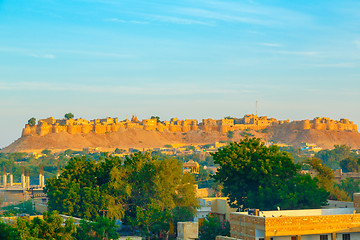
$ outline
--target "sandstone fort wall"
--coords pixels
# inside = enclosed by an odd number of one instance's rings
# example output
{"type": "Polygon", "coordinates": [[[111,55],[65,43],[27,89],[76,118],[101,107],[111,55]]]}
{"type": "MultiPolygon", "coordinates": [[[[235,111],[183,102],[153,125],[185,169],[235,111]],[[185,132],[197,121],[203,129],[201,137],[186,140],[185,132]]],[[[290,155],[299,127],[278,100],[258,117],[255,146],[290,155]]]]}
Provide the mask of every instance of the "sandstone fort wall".
{"type": "Polygon", "coordinates": [[[274,125],[287,125],[289,128],[301,130],[315,129],[319,130],[342,131],[357,131],[357,125],[346,119],[341,119],[338,121],[327,118],[316,118],[312,120],[294,121],[289,123],[289,120],[283,121],[279,121],[273,118],[268,118],[265,116],[258,117],[257,115],[250,114],[240,118],[226,118],[218,120],[214,119],[203,119],[200,123],[196,120],[192,119],[180,120],[177,118],[173,118],[169,121],[165,121],[161,122],[154,118],[140,121],[134,116],[129,120],[120,121],[116,118],[96,119],[89,121],[85,119],[55,119],[51,117],[39,120],[37,125],[33,126],[26,124],[21,136],[36,135],[43,136],[52,133],[66,132],[70,134],[87,134],[91,132],[102,134],[119,131],[119,129],[143,129],[149,131],[157,131],[161,132],[165,131],[185,133],[199,129],[203,131],[218,131],[224,133],[229,131],[244,130],[261,130],[274,125]]]}

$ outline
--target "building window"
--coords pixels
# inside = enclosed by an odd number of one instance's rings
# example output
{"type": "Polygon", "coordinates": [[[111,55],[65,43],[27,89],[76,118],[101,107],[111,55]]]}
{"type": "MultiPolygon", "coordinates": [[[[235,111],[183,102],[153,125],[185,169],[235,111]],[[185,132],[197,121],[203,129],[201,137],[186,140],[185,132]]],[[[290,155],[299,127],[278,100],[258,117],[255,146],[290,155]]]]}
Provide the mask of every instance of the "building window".
{"type": "Polygon", "coordinates": [[[342,240],[350,240],[350,234],[343,234],[342,236],[342,240]]]}
{"type": "Polygon", "coordinates": [[[328,240],[328,235],[320,235],[320,240],[328,240]]]}

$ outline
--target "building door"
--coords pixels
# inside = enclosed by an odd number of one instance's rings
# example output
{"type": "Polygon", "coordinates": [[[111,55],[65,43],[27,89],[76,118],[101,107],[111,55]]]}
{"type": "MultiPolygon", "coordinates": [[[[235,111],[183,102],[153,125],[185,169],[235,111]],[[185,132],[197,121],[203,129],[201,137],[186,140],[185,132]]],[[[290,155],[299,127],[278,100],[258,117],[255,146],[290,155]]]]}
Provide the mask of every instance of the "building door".
{"type": "Polygon", "coordinates": [[[293,236],[292,235],[291,240],[297,240],[297,236],[293,236]]]}

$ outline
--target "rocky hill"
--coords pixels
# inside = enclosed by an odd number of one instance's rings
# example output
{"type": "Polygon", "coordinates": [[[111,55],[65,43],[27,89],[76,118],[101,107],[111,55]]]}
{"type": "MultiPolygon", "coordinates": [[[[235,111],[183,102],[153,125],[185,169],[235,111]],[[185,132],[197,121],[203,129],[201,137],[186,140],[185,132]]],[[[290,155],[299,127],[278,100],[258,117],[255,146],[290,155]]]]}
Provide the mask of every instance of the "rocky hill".
{"type": "Polygon", "coordinates": [[[345,119],[337,121],[326,118],[317,118],[313,120],[293,121],[279,121],[275,119],[253,115],[245,115],[244,118],[227,118],[219,120],[203,119],[200,124],[195,120],[184,120],[172,119],[168,122],[161,122],[155,119],[146,119],[141,122],[134,117],[130,120],[119,121],[113,118],[101,119],[89,121],[83,119],[57,120],[51,118],[39,120],[37,125],[26,124],[22,137],[0,151],[5,152],[38,152],[44,149],[51,149],[56,152],[68,149],[81,150],[85,148],[98,148],[103,151],[110,151],[116,148],[149,148],[162,147],[169,144],[207,144],[225,140],[238,141],[246,135],[258,137],[265,141],[299,146],[303,142],[312,143],[324,148],[331,148],[336,144],[345,144],[355,148],[360,148],[360,135],[355,124],[345,119]]]}

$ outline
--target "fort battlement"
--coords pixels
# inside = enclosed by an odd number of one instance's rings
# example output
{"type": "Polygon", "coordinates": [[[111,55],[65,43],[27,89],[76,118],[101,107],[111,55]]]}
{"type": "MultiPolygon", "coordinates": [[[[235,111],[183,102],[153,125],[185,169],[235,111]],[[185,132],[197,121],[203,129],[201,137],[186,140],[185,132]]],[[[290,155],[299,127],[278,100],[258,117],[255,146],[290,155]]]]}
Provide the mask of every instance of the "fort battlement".
{"type": "Polygon", "coordinates": [[[289,123],[290,127],[295,129],[304,130],[313,129],[320,130],[341,131],[351,131],[358,132],[357,125],[347,119],[334,120],[329,118],[323,117],[325,118],[317,117],[312,120],[308,120],[308,119],[300,121],[296,121],[289,123]]]}
{"type": "Polygon", "coordinates": [[[273,125],[289,125],[293,128],[305,130],[308,129],[329,130],[348,131],[357,131],[357,125],[346,119],[342,119],[337,121],[327,118],[316,118],[312,120],[308,120],[289,122],[289,120],[283,121],[279,121],[273,118],[249,114],[241,118],[226,118],[217,120],[215,119],[203,119],[200,123],[194,119],[179,120],[178,118],[173,118],[168,121],[160,121],[155,118],[139,120],[134,115],[131,120],[126,119],[121,121],[117,118],[94,119],[90,121],[81,118],[77,119],[55,119],[51,117],[39,120],[37,125],[32,126],[26,124],[21,136],[36,135],[43,136],[52,133],[66,132],[70,134],[87,134],[91,132],[101,134],[119,131],[121,129],[143,129],[149,131],[157,131],[162,132],[164,131],[185,133],[189,131],[193,131],[199,129],[203,131],[216,131],[224,133],[229,131],[244,130],[261,130],[273,125]]]}

